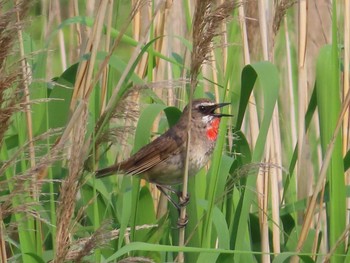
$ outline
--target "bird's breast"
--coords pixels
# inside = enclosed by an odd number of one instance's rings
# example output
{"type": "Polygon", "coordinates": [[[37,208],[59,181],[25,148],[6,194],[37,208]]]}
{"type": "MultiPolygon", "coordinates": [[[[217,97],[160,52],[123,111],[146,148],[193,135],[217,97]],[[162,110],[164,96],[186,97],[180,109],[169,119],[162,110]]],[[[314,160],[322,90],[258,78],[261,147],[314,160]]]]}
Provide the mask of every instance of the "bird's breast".
{"type": "Polygon", "coordinates": [[[218,133],[219,126],[220,124],[220,120],[219,118],[215,118],[210,124],[209,123],[206,129],[206,136],[208,140],[212,141],[216,141],[218,133]]]}

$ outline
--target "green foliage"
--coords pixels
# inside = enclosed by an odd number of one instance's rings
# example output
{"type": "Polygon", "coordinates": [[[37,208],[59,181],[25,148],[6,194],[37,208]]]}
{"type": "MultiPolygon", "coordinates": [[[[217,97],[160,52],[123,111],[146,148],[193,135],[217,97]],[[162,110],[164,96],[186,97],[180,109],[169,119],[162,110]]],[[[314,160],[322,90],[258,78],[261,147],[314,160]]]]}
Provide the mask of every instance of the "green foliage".
{"type": "MultiPolygon", "coordinates": [[[[261,262],[263,257],[256,184],[260,166],[266,162],[264,154],[275,107],[282,102],[281,88],[285,85],[278,61],[274,62],[259,61],[245,66],[240,62],[243,52],[239,45],[225,46],[228,56],[226,64],[221,50],[213,52],[215,69],[211,74],[213,78],[201,75],[194,97],[208,97],[231,102],[231,112],[235,117],[221,122],[219,137],[210,165],[189,180],[190,201],[188,208],[189,223],[186,228],[186,246],[178,247],[177,211],[170,205],[160,215],[155,190],[139,178],[119,175],[97,180],[92,170],[115,163],[117,156],[128,157],[129,151],[134,153],[177,122],[187,101],[188,84],[180,88],[156,87],[158,59],[167,64],[165,72],[173,79],[180,79],[188,69],[186,54],[173,53],[165,55],[156,50],[156,45],[165,40],[178,41],[190,52],[192,43],[183,36],[157,36],[153,30],[149,41],[141,45],[134,59],[128,60],[139,43],[127,33],[122,36],[120,45],[111,55],[102,50],[98,52],[96,65],[91,67],[95,75],[99,70],[102,62],[107,58],[106,100],[111,107],[102,112],[102,80],[97,83],[87,103],[88,113],[86,132],[81,138],[89,154],[78,181],[79,189],[74,201],[74,212],[68,225],[71,236],[69,252],[79,252],[82,242],[93,241],[92,248],[84,258],[92,262],[116,262],[126,257],[140,256],[150,258],[156,262],[173,262],[181,251],[185,253],[186,262],[261,262]],[[132,98],[137,85],[141,112],[133,123],[132,109],[118,119],[117,111],[126,100],[132,98]],[[256,97],[259,130],[256,142],[252,143],[249,132],[249,105],[252,94],[256,97]],[[111,144],[112,130],[135,125],[117,138],[117,143],[111,144]],[[182,102],[169,107],[165,98],[177,97],[182,102]],[[138,68],[142,62],[146,65],[141,75],[138,68]]],[[[83,54],[70,63],[65,70],[59,69],[60,58],[56,55],[49,59],[48,48],[59,45],[57,37],[61,29],[67,34],[71,27],[78,26],[91,30],[96,18],[81,15],[64,19],[60,25],[56,25],[48,38],[34,39],[29,32],[24,31],[24,47],[32,72],[33,81],[29,87],[33,123],[29,128],[24,112],[16,113],[0,152],[2,182],[0,197],[6,209],[13,208],[7,217],[1,218],[5,230],[11,230],[14,224],[16,233],[6,234],[6,247],[12,262],[46,262],[54,259],[58,248],[56,243],[58,210],[62,182],[73,172],[70,163],[72,141],[67,141],[65,146],[56,153],[55,148],[74,114],[71,104],[80,66],[90,59],[90,54],[83,54]],[[35,163],[33,167],[29,158],[28,129],[38,138],[35,142],[35,163]],[[33,194],[36,183],[38,197],[33,194]],[[50,81],[52,71],[57,76],[50,81]],[[41,176],[46,179],[38,183],[41,176]]],[[[335,247],[333,262],[343,262],[348,249],[343,240],[338,244],[339,239],[346,227],[346,199],[350,194],[344,182],[344,173],[350,166],[350,150],[343,159],[342,146],[343,135],[339,134],[335,141],[335,146],[327,176],[327,186],[320,202],[327,207],[327,223],[322,230],[311,228],[300,252],[296,252],[301,226],[296,215],[308,209],[308,199],[297,200],[295,183],[298,145],[292,145],[288,140],[280,142],[287,150],[282,152],[284,159],[282,170],[279,230],[281,253],[271,255],[271,262],[288,262],[294,255],[304,262],[321,261],[324,257],[321,247],[321,241],[335,247]]],[[[306,132],[319,144],[324,155],[332,137],[341,110],[339,53],[337,35],[333,35],[333,44],[322,48],[317,60],[316,85],[303,120],[306,132]],[[311,122],[318,112],[319,120],[317,133],[311,122]]],[[[240,38],[239,26],[234,20],[227,24],[226,38],[233,42],[240,38]]],[[[103,36],[110,32],[112,39],[117,39],[122,28],[105,24],[103,28],[103,36]]],[[[268,205],[268,242],[272,248],[273,232],[272,207],[268,205]]],[[[192,21],[189,2],[185,1],[186,26],[191,29],[192,21]]],[[[290,138],[290,134],[282,129],[279,137],[290,138]]],[[[311,164],[317,173],[320,159],[311,164]]],[[[280,122],[288,117],[280,113],[280,122]]],[[[333,23],[333,33],[338,32],[333,23]]]]}

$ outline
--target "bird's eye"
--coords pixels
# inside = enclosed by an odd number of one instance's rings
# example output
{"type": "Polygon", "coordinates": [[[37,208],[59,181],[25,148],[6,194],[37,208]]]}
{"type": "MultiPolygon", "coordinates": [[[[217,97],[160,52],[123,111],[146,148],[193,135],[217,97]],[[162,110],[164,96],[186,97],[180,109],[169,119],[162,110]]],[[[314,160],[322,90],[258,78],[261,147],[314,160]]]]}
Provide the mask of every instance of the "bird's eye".
{"type": "Polygon", "coordinates": [[[199,110],[201,111],[205,111],[205,107],[201,105],[200,107],[199,105],[199,110]]]}

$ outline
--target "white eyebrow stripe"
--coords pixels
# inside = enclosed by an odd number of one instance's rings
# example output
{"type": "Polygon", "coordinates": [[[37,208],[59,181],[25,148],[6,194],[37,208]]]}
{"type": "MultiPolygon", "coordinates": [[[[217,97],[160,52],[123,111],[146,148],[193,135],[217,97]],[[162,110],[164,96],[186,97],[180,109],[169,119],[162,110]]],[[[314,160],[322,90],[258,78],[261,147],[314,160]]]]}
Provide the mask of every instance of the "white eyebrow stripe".
{"type": "Polygon", "coordinates": [[[216,104],[214,103],[208,102],[204,102],[198,105],[199,106],[211,106],[216,104]]]}

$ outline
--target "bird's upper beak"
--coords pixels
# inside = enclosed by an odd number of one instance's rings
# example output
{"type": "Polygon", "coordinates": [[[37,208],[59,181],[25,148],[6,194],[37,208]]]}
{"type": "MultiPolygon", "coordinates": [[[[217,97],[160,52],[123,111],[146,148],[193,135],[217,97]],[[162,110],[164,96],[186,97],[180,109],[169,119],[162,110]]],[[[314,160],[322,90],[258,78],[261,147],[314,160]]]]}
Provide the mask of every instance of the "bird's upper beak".
{"type": "Polygon", "coordinates": [[[215,104],[211,106],[210,107],[210,114],[211,116],[220,117],[231,117],[234,115],[220,113],[216,113],[215,110],[231,104],[232,103],[217,103],[219,104],[215,104]]]}

